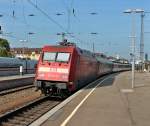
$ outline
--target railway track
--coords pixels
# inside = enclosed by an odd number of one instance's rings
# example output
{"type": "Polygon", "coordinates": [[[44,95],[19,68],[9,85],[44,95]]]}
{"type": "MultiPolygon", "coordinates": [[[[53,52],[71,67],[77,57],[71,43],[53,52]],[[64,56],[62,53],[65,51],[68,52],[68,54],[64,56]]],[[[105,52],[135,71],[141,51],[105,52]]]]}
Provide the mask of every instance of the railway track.
{"type": "Polygon", "coordinates": [[[21,91],[26,89],[33,88],[34,87],[33,83],[32,85],[29,85],[15,88],[6,90],[0,92],[0,96],[2,96],[16,92],[21,91]]]}
{"type": "Polygon", "coordinates": [[[59,104],[62,100],[59,98],[51,98],[47,96],[40,98],[27,104],[22,107],[16,109],[10,112],[8,112],[0,116],[0,126],[26,126],[30,124],[41,116],[54,107],[59,104]]]}

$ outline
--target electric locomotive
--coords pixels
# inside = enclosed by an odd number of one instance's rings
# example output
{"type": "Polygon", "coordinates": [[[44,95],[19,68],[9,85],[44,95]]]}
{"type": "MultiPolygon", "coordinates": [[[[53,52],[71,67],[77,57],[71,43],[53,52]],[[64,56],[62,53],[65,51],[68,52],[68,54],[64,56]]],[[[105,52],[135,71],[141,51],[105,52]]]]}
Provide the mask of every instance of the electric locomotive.
{"type": "Polygon", "coordinates": [[[104,74],[110,73],[114,71],[112,70],[117,70],[121,71],[123,67],[119,69],[114,69],[115,66],[119,67],[120,65],[114,64],[106,58],[103,58],[101,55],[93,53],[89,51],[81,49],[77,47],[73,43],[69,43],[64,41],[60,43],[60,45],[51,46],[47,45],[42,48],[42,52],[39,59],[37,67],[35,79],[35,83],[36,87],[42,91],[42,93],[50,95],[57,95],[62,96],[67,95],[75,91],[104,74]]]}
{"type": "Polygon", "coordinates": [[[65,43],[61,43],[61,45],[53,46],[44,46],[42,50],[42,53],[39,59],[36,72],[35,83],[36,87],[41,90],[44,94],[48,94],[52,95],[59,94],[67,94],[72,92],[83,86],[84,84],[89,82],[95,79],[97,75],[97,71],[98,67],[97,65],[97,61],[92,53],[88,51],[80,49],[73,44],[68,43],[64,42],[65,43]]]}

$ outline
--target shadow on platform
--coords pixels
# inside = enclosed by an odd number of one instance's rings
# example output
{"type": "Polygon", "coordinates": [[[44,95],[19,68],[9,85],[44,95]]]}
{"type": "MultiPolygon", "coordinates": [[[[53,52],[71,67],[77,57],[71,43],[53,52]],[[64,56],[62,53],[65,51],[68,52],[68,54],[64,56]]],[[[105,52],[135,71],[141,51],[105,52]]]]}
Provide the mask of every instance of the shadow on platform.
{"type": "Polygon", "coordinates": [[[105,86],[112,86],[113,85],[116,77],[116,76],[118,76],[120,73],[110,74],[109,76],[108,75],[105,75],[105,76],[101,76],[98,81],[95,82],[92,82],[93,84],[89,84],[89,86],[84,89],[91,89],[91,88],[94,88],[98,84],[100,85],[97,88],[105,87],[105,86]],[[108,79],[106,79],[104,80],[104,77],[108,79]],[[107,76],[107,77],[105,77],[105,76],[107,76]],[[99,84],[100,83],[100,84],[99,84]]]}

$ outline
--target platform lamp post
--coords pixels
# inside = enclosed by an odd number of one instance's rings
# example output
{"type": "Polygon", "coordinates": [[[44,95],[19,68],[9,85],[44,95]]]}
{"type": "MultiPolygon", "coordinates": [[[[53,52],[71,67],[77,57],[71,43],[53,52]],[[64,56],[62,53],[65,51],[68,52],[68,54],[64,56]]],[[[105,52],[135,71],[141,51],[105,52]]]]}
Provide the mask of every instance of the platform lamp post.
{"type": "Polygon", "coordinates": [[[132,50],[131,52],[133,52],[130,54],[132,58],[132,88],[134,88],[135,76],[135,37],[136,39],[135,32],[135,19],[134,15],[137,13],[141,13],[145,11],[141,9],[128,9],[123,12],[126,13],[133,15],[132,16],[132,30],[130,38],[131,36],[131,46],[132,44],[131,48],[132,47],[131,51],[132,50]]]}
{"type": "MultiPolygon", "coordinates": [[[[23,45],[22,50],[22,55],[24,59],[25,57],[25,73],[27,73],[27,68],[26,70],[27,66],[27,60],[25,56],[25,50],[24,43],[28,41],[26,40],[20,40],[18,41],[22,42],[23,45]]],[[[23,68],[24,70],[23,66],[20,66],[20,74],[23,75],[23,68]],[[22,69],[22,70],[21,71],[21,69],[22,69]]]]}

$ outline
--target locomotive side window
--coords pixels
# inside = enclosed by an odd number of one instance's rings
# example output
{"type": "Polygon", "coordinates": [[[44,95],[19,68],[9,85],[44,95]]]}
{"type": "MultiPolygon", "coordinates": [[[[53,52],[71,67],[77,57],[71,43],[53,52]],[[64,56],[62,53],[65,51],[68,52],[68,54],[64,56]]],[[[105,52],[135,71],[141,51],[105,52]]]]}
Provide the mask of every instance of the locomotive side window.
{"type": "Polygon", "coordinates": [[[70,53],[61,53],[63,52],[60,53],[58,52],[56,61],[61,62],[68,62],[69,61],[70,53]]]}
{"type": "Polygon", "coordinates": [[[56,55],[56,53],[54,52],[44,52],[43,57],[43,61],[55,61],[56,55]]]}

